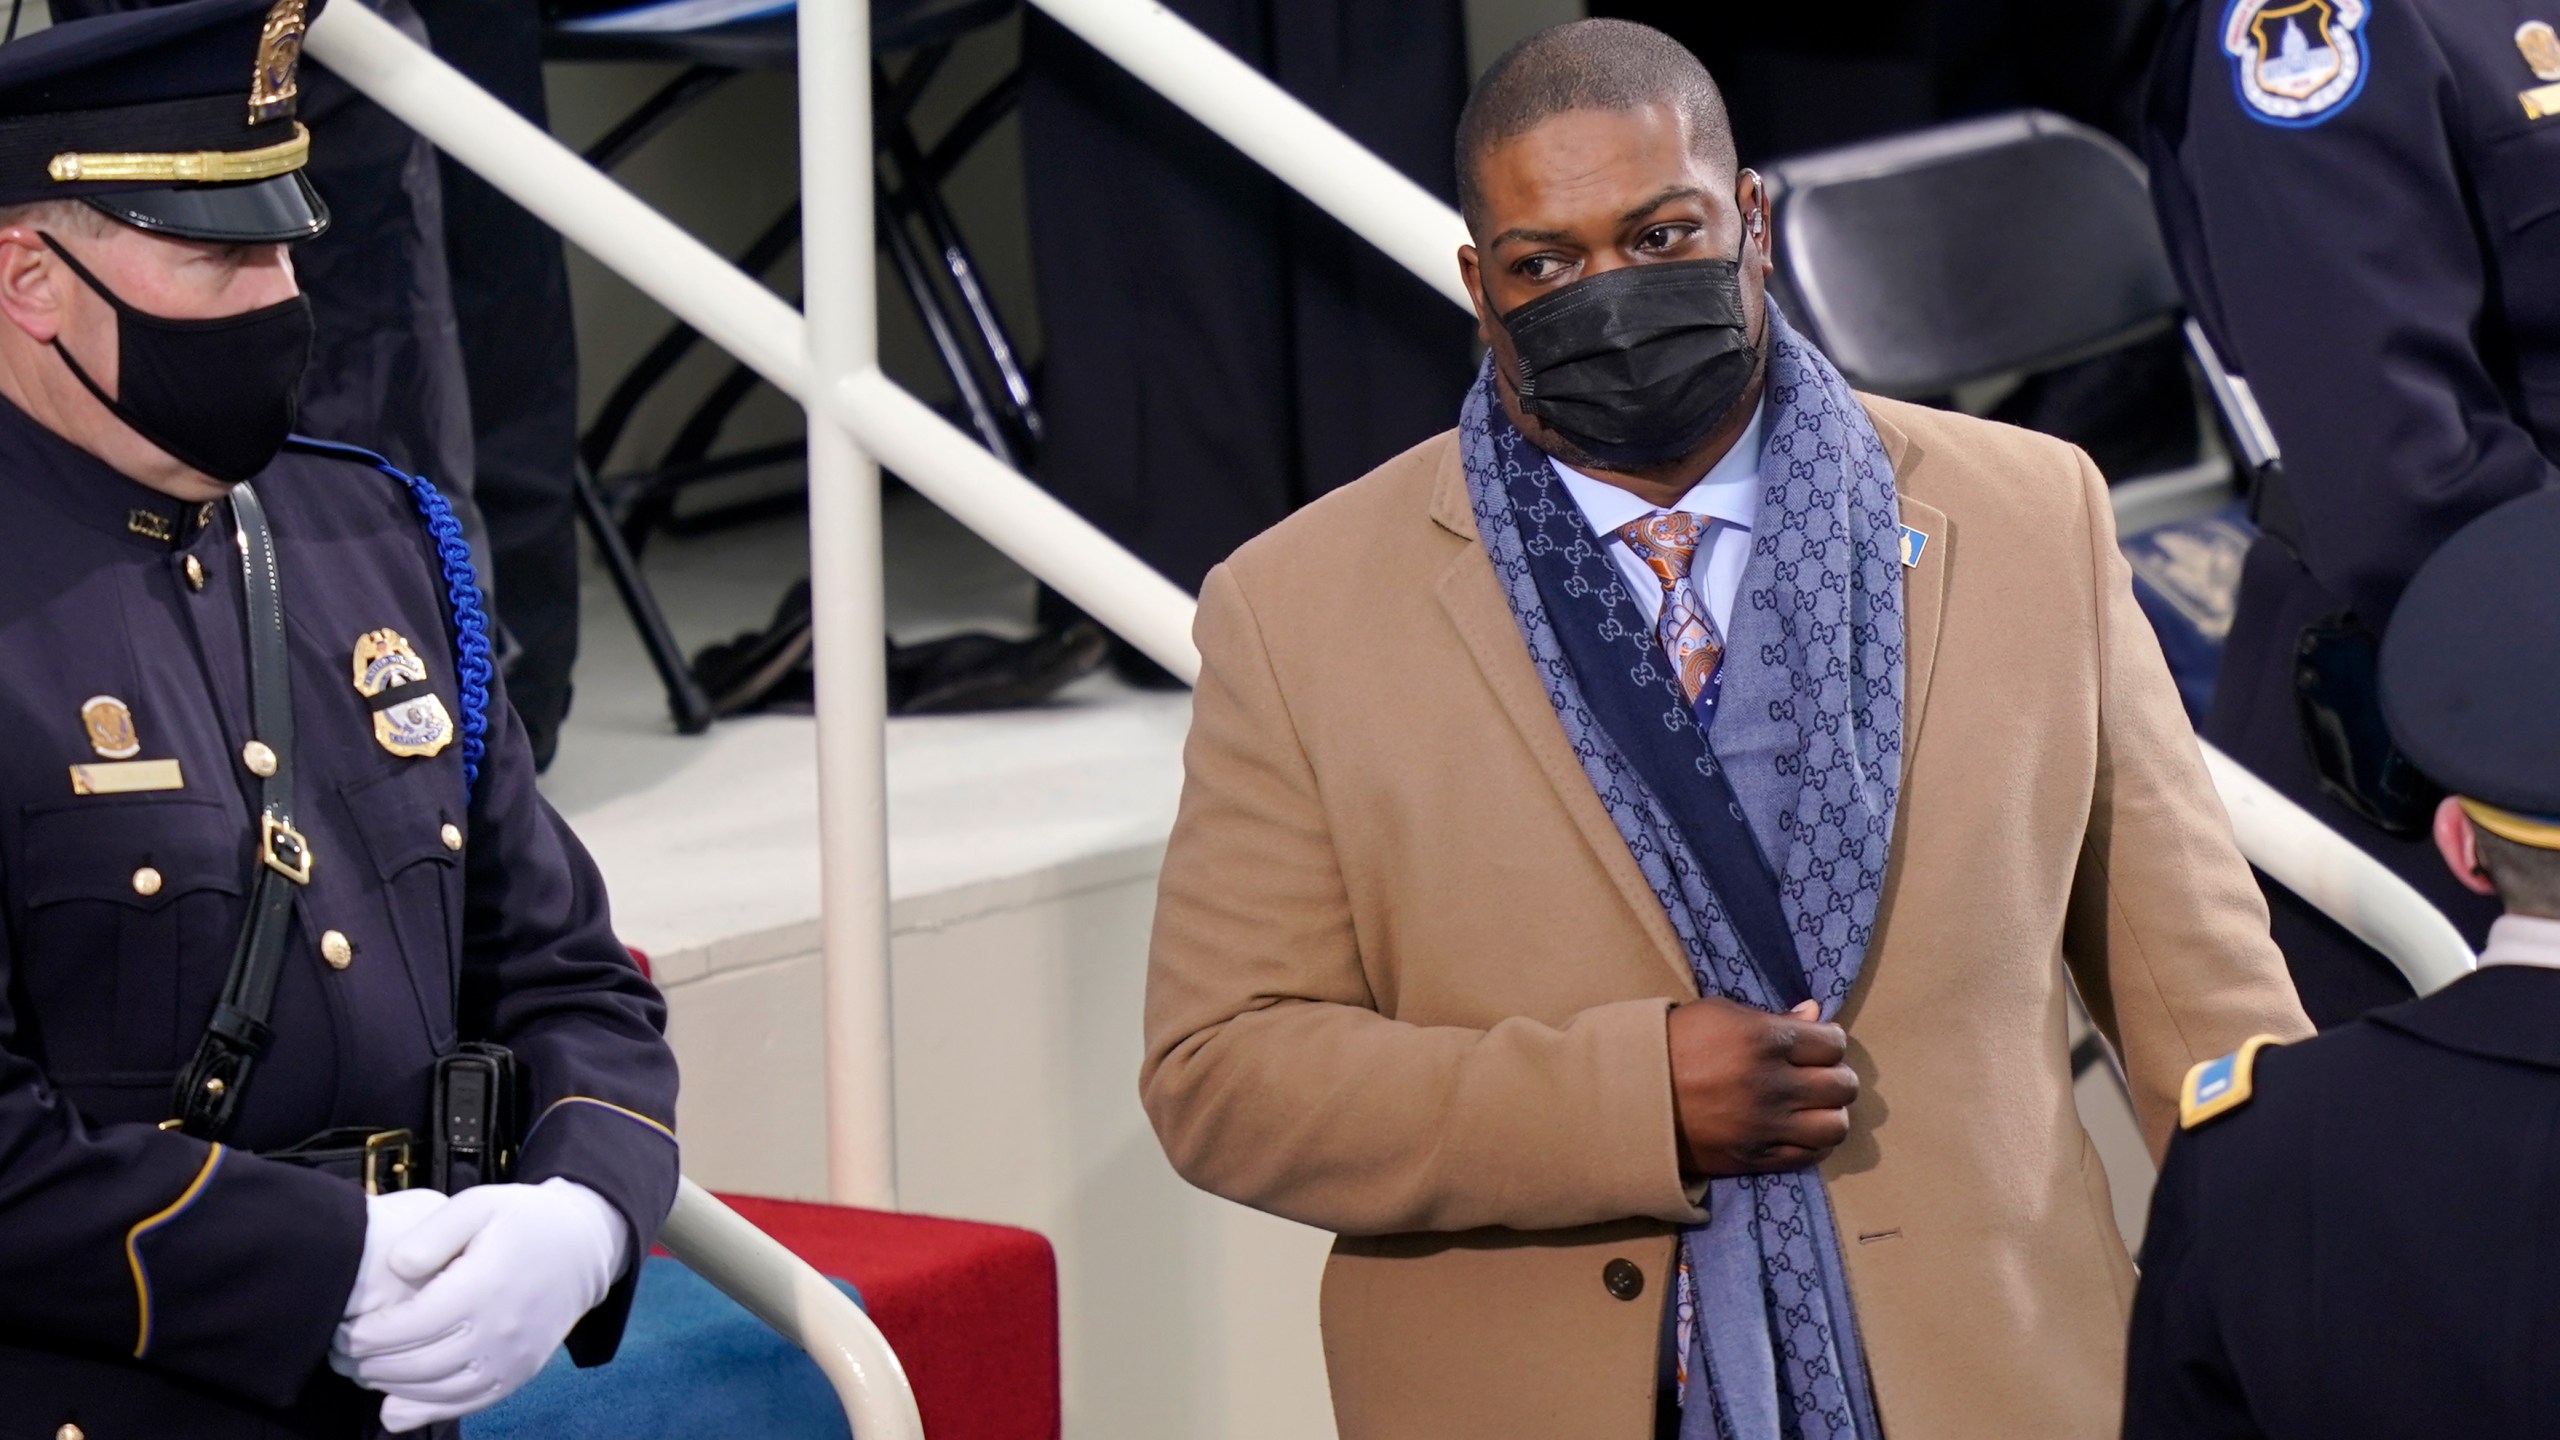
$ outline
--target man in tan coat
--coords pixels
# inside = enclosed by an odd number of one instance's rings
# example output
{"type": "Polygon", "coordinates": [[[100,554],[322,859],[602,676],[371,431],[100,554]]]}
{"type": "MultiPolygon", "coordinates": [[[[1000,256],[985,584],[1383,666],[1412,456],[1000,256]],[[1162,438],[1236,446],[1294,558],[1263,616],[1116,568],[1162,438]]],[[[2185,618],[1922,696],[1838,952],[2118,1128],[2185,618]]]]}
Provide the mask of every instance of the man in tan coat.
{"type": "Polygon", "coordinates": [[[1337,1417],[1346,1440],[1658,1435],[1936,1440],[2113,1434],[2132,1272],[2071,1093],[2064,1017],[2072,983],[2121,1052],[2155,1154],[2186,1069],[2259,1033],[2308,1033],[2155,644],[2129,592],[2101,476],[2058,441],[1848,391],[1764,300],[1768,230],[1759,178],[1736,168],[1719,98],[1693,57],[1642,26],[1594,20],[1533,36],[1487,71],[1460,127],[1461,196],[1475,243],[1459,252],[1492,356],[1460,424],[1254,541],[1207,579],[1197,629],[1204,665],[1151,956],[1142,1095],[1174,1166],[1209,1191],[1338,1233],[1322,1306],[1337,1417]]]}

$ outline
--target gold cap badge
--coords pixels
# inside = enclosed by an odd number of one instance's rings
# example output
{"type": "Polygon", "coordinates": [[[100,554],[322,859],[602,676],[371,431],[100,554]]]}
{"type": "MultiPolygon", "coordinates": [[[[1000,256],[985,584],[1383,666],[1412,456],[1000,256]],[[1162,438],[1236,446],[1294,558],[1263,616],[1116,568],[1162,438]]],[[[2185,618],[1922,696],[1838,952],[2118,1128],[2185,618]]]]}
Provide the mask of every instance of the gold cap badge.
{"type": "Polygon", "coordinates": [[[381,628],[358,637],[353,654],[353,685],[372,707],[376,741],[392,755],[429,758],[441,752],[453,738],[453,723],[439,696],[426,687],[427,670],[409,642],[395,630],[381,628]]]}
{"type": "Polygon", "coordinates": [[[306,30],[306,0],[277,0],[264,21],[249,101],[249,120],[252,125],[293,115],[298,94],[298,63],[306,30]]]}
{"type": "Polygon", "coordinates": [[[113,696],[99,695],[86,700],[80,710],[89,743],[98,756],[109,760],[124,760],[137,756],[141,748],[133,716],[126,703],[113,696]]]}

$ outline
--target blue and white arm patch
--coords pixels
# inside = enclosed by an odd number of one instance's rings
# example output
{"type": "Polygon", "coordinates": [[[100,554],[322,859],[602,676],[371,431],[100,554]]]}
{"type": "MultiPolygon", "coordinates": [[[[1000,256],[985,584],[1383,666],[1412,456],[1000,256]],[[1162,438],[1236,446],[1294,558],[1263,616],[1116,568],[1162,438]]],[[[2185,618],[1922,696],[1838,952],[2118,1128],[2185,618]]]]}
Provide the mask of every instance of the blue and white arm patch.
{"type": "Polygon", "coordinates": [[[2180,1096],[2181,1129],[2193,1129],[2207,1121],[2242,1106],[2253,1096],[2253,1065],[2261,1048],[2286,1043],[2277,1036],[2262,1034],[2250,1038],[2236,1052],[2194,1065],[2185,1077],[2180,1096]]]}
{"type": "Polygon", "coordinates": [[[2229,0],[2220,31],[2220,46],[2232,63],[2234,86],[2244,113],[2262,123],[2284,128],[2304,128],[2321,124],[2351,104],[2364,88],[2370,62],[2361,31],[2370,13],[2369,0],[2229,0]]]}

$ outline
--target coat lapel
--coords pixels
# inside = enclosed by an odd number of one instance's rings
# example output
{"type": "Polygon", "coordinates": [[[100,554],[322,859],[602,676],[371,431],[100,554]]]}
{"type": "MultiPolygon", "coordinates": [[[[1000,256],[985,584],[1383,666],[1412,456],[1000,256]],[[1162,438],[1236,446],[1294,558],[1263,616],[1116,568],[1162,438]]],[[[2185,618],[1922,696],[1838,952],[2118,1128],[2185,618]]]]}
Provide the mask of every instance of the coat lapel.
{"type": "MultiPolygon", "coordinates": [[[[1483,550],[1455,444],[1444,450],[1432,482],[1430,512],[1435,523],[1467,543],[1451,557],[1436,591],[1477,666],[1585,840],[1590,845],[1685,990],[1694,991],[1694,978],[1676,935],[1573,754],[1519,636],[1516,622],[1483,550]]],[[[1905,684],[1903,758],[1906,784],[1916,750],[1939,641],[1944,590],[1955,539],[1947,514],[1909,493],[1926,472],[1928,452],[1871,407],[1868,413],[1895,473],[1901,523],[1928,536],[1915,565],[1904,567],[1905,684]]]]}
{"type": "Polygon", "coordinates": [[[1487,683],[1585,842],[1590,846],[1684,994],[1696,994],[1694,975],[1678,937],[1566,740],[1477,532],[1456,445],[1448,446],[1433,482],[1430,513],[1435,523],[1467,542],[1450,557],[1435,592],[1487,683]]]}
{"type": "Polygon", "coordinates": [[[1951,522],[1943,512],[1911,495],[1912,485],[1926,467],[1926,451],[1870,406],[1869,417],[1893,467],[1901,524],[1927,536],[1916,564],[1904,567],[1904,717],[1902,747],[1905,784],[1916,749],[1939,638],[1945,576],[1954,545],[1951,522]]]}

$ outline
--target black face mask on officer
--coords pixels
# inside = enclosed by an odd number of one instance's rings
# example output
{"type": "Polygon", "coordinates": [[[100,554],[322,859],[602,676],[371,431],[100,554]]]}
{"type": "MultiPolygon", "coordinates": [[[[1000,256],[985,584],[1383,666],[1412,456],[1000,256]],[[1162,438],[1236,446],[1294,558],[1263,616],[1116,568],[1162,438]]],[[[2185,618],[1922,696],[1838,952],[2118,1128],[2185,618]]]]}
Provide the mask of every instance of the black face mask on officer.
{"type": "Polygon", "coordinates": [[[206,319],[173,319],[138,310],[111,291],[49,234],[40,238],[117,313],[119,396],[109,397],[57,337],[52,344],[76,379],[117,418],[182,463],[220,482],[239,483],[256,475],[277,456],[297,419],[300,382],[310,359],[314,324],[308,300],[301,295],[240,314],[206,319]]]}
{"type": "MultiPolygon", "coordinates": [[[[1518,367],[1516,395],[1521,410],[1545,423],[1602,467],[1629,471],[1670,463],[1688,454],[1732,414],[1759,368],[1759,345],[1750,339],[1741,288],[1741,258],[1632,264],[1591,277],[1517,306],[1497,321],[1511,340],[1518,367]]],[[[1756,214],[1746,226],[1745,242],[1759,231],[1756,214]]]]}

